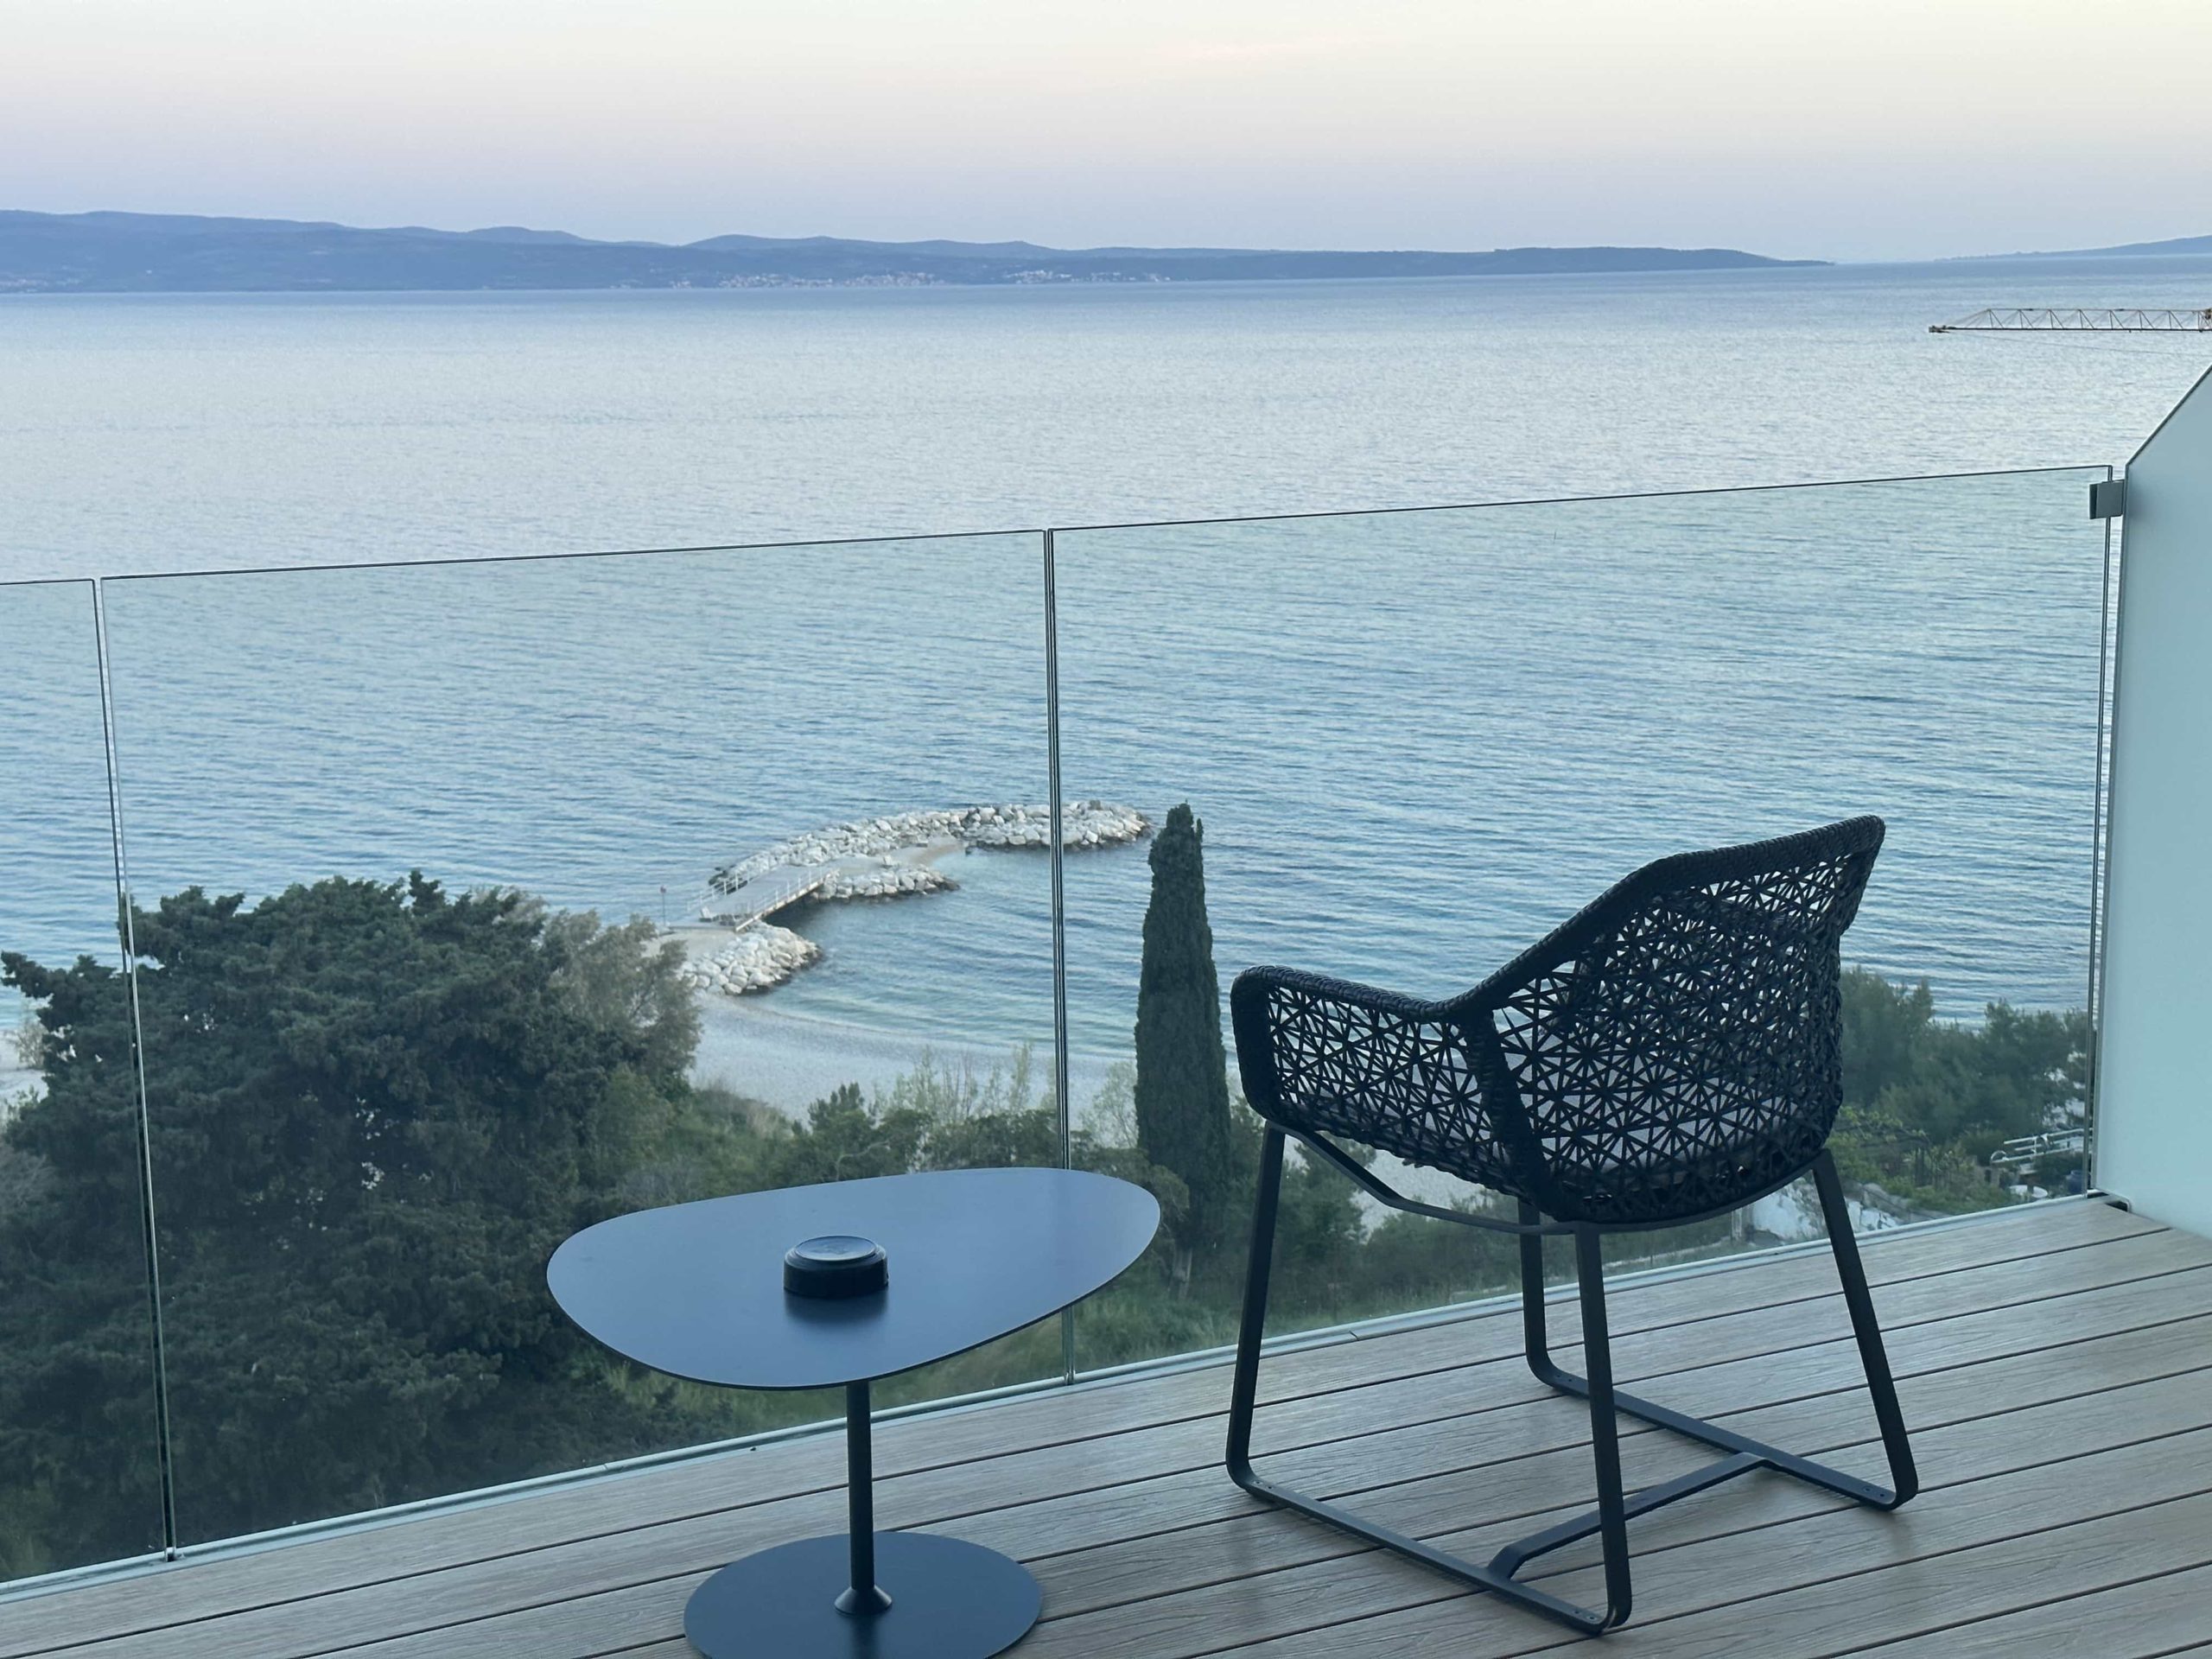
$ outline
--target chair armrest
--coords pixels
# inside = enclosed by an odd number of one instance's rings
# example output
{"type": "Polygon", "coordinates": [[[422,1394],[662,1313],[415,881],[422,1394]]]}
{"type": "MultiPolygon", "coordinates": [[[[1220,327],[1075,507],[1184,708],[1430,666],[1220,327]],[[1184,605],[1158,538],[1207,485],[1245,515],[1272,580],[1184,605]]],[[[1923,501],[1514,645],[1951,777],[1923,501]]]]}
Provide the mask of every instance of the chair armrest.
{"type": "MultiPolygon", "coordinates": [[[[1230,1001],[1239,1068],[1248,1103],[1264,1117],[1275,1119],[1287,1088],[1295,1092],[1310,1070],[1310,1059],[1293,1042],[1293,1027],[1308,1013],[1321,1019],[1348,1016],[1383,1025],[1415,1026],[1432,1015],[1433,1005],[1400,994],[1346,980],[1281,968],[1260,967],[1244,970],[1232,983],[1230,1001]]],[[[1355,1080],[1348,1071],[1344,1081],[1355,1080]]]]}
{"type": "Polygon", "coordinates": [[[1497,1043],[1487,1007],[1465,997],[1439,1003],[1344,980],[1277,968],[1256,968],[1238,975],[1230,995],[1239,1067],[1247,1101],[1265,1120],[1296,1133],[1340,1136],[1487,1185],[1516,1186],[1505,1147],[1491,1122],[1481,1082],[1486,1054],[1497,1043]]]}

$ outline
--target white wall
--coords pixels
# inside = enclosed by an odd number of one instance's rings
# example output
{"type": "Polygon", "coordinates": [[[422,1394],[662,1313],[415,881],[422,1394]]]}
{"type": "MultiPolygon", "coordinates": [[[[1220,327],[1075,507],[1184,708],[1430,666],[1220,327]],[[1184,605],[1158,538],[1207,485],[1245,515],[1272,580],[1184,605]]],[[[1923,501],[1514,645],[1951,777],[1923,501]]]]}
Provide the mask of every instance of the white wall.
{"type": "Polygon", "coordinates": [[[2149,1216],[2212,1236],[2212,375],[2205,377],[2129,464],[2122,543],[2095,1180],[2149,1216]]]}

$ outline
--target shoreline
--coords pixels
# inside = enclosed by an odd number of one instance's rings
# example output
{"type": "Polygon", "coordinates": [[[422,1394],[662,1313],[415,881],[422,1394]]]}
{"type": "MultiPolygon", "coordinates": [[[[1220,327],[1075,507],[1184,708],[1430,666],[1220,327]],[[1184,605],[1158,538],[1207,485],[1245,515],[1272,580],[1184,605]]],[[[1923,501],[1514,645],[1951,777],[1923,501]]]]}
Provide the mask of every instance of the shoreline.
{"type": "MultiPolygon", "coordinates": [[[[1007,1069],[1020,1046],[1018,1038],[988,1043],[962,1036],[933,1037],[766,1008],[757,1000],[700,991],[701,1033],[689,1075],[696,1085],[725,1087],[794,1118],[839,1085],[855,1084],[871,1095],[916,1070],[925,1057],[938,1067],[970,1070],[980,1078],[1007,1069]]],[[[1070,1052],[1070,1088],[1077,1122],[1104,1085],[1115,1058],[1070,1052]]],[[[1048,1040],[1031,1045],[1031,1077],[1040,1098],[1050,1095],[1055,1056],[1048,1040]]]]}

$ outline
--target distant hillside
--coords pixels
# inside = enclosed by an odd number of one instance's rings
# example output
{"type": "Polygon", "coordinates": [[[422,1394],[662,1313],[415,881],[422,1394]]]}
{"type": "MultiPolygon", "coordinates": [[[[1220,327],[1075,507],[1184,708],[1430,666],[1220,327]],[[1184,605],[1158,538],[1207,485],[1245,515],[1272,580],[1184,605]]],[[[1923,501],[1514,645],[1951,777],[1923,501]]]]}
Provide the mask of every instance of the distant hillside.
{"type": "Polygon", "coordinates": [[[2212,255],[2212,234],[2078,251],[2086,255],[2131,256],[2212,255]]]}
{"type": "Polygon", "coordinates": [[[593,241],[568,233],[506,226],[455,232],[414,226],[369,229],[320,222],[98,213],[67,216],[0,210],[0,292],[461,290],[1160,282],[1694,270],[1811,264],[1724,249],[1523,248],[1484,252],[1273,251],[1198,248],[1059,250],[1022,242],[975,244],[938,240],[903,243],[724,235],[686,245],[593,241]]]}
{"type": "Polygon", "coordinates": [[[2086,249],[2055,250],[2018,254],[1972,257],[2158,257],[2195,255],[2212,255],[2212,234],[2086,249]]]}

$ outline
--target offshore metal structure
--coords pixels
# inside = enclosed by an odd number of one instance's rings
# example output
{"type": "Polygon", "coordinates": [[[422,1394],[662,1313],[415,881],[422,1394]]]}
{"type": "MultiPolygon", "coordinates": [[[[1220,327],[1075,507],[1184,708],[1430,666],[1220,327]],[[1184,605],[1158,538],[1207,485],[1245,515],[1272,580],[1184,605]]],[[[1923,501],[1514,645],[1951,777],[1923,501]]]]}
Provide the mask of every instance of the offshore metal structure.
{"type": "Polygon", "coordinates": [[[2002,307],[1984,308],[1955,321],[1930,325],[1931,334],[2014,331],[2079,331],[2131,333],[2163,332],[2212,332],[2212,306],[2202,309],[2139,308],[2036,308],[2002,307]]]}

